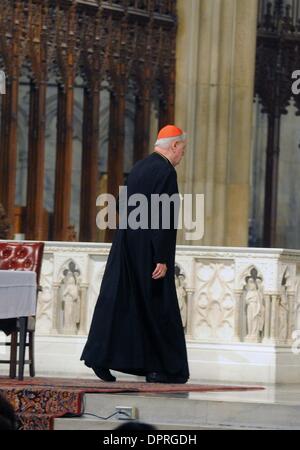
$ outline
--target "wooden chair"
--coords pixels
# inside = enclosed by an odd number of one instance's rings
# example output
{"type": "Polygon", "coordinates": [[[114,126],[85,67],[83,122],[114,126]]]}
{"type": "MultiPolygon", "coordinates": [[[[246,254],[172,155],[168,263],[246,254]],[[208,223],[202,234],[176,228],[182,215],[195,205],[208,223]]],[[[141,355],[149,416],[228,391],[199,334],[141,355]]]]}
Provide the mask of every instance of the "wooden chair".
{"type": "MultiPolygon", "coordinates": [[[[10,360],[2,360],[0,363],[10,364],[10,378],[16,378],[17,354],[17,348],[19,345],[19,379],[23,379],[24,368],[24,364],[29,364],[31,378],[35,376],[34,347],[35,321],[35,317],[11,319],[14,324],[14,330],[11,334],[11,341],[4,344],[10,346],[10,360]],[[29,347],[29,360],[24,360],[25,351],[25,347],[29,347]],[[28,343],[27,341],[28,334],[28,343]]],[[[40,242],[31,243],[21,242],[0,242],[0,270],[12,270],[35,271],[37,275],[37,286],[38,284],[37,294],[41,290],[39,284],[44,247],[44,243],[40,242]]],[[[1,328],[1,320],[0,322],[0,330],[1,328]]]]}

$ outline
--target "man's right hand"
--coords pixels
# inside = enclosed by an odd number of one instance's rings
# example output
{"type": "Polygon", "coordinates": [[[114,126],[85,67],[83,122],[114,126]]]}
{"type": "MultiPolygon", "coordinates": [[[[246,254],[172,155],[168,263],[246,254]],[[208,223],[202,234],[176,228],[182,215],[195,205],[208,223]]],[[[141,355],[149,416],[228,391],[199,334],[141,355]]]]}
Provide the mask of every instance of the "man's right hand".
{"type": "Polygon", "coordinates": [[[155,279],[159,279],[164,277],[167,271],[167,267],[166,264],[161,263],[157,263],[156,267],[152,274],[152,278],[155,279]]]}

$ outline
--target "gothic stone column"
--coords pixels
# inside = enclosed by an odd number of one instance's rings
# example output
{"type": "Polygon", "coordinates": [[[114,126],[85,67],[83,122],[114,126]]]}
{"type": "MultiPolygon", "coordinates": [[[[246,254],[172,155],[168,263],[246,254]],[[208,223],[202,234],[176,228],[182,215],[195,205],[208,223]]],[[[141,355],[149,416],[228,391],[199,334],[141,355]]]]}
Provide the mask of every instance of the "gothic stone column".
{"type": "Polygon", "coordinates": [[[205,232],[203,240],[186,242],[182,233],[178,233],[178,243],[213,245],[244,246],[248,244],[249,193],[250,186],[249,173],[252,118],[252,108],[255,62],[257,6],[257,0],[188,0],[178,0],[178,24],[175,122],[187,131],[189,138],[189,145],[184,160],[178,168],[179,189],[182,193],[205,194],[205,232]]]}

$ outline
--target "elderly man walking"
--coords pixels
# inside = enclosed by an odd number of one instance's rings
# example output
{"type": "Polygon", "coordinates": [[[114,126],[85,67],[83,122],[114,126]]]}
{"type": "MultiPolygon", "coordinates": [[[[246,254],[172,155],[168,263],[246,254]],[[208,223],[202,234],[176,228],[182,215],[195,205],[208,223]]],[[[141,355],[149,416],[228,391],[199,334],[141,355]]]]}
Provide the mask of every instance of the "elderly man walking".
{"type": "MultiPolygon", "coordinates": [[[[132,227],[117,228],[108,258],[87,342],[81,357],[87,366],[92,368],[99,378],[106,381],[116,381],[115,377],[110,373],[110,369],[121,372],[139,376],[145,376],[147,382],[173,383],[186,383],[189,378],[189,371],[185,338],[176,291],[175,281],[176,221],[176,214],[172,208],[168,210],[170,227],[164,227],[160,219],[158,227],[132,227]]],[[[173,125],[169,125],[160,130],[153,152],[135,164],[128,176],[127,183],[127,198],[135,194],[143,194],[151,205],[152,194],[178,196],[177,174],[175,168],[180,162],[186,149],[186,137],[182,130],[173,125]]],[[[158,211],[153,208],[148,210],[157,217],[158,211]]]]}

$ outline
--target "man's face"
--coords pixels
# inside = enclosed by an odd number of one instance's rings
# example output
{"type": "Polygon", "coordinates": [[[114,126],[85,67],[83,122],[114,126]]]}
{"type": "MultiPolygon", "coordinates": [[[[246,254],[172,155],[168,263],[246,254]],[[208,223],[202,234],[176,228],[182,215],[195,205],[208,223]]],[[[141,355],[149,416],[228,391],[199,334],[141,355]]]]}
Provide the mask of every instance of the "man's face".
{"type": "Polygon", "coordinates": [[[186,141],[174,141],[172,144],[172,148],[174,165],[178,165],[183,157],[185,153],[186,147],[186,141]]]}

